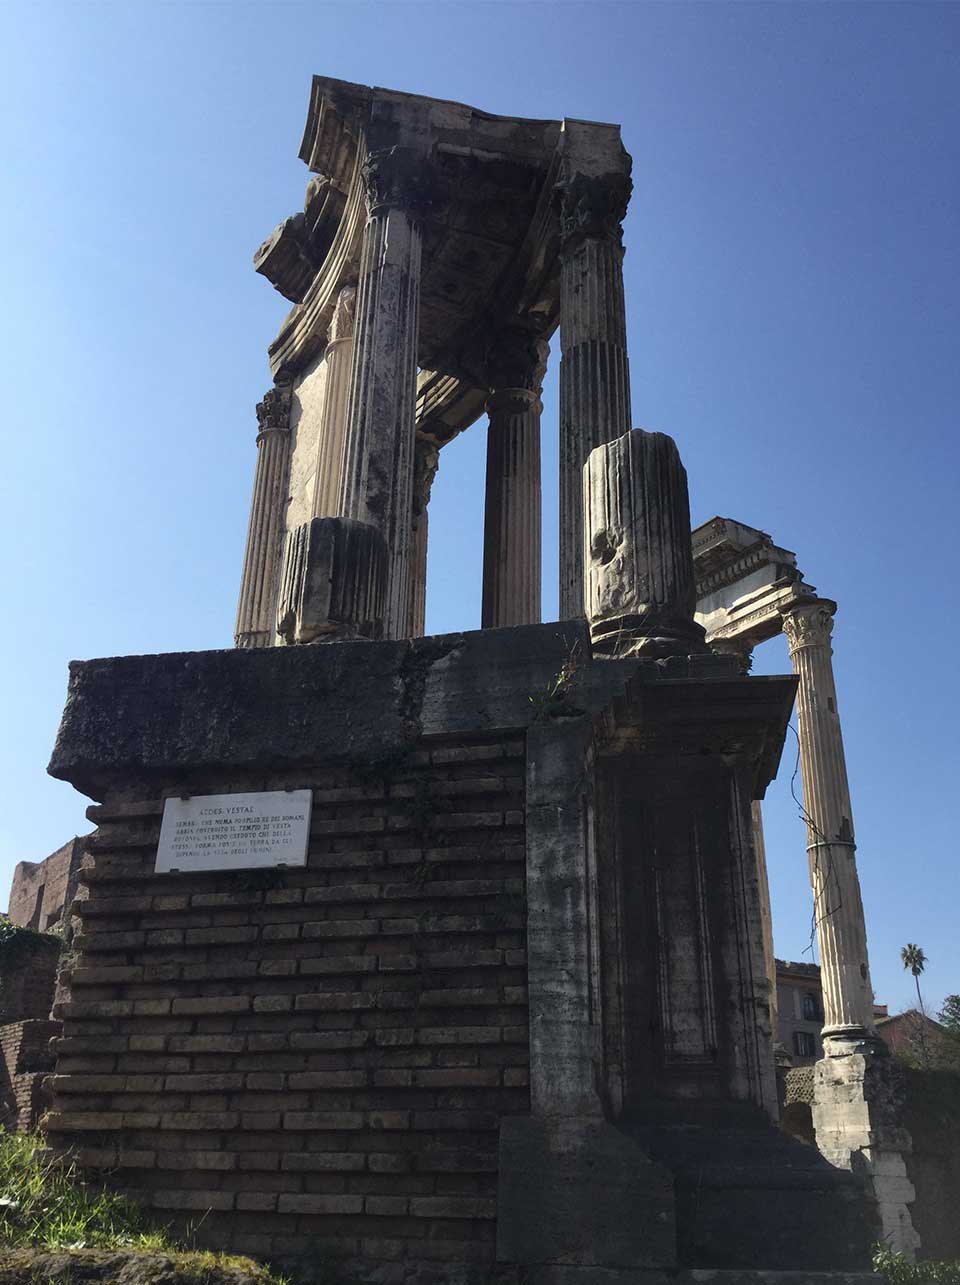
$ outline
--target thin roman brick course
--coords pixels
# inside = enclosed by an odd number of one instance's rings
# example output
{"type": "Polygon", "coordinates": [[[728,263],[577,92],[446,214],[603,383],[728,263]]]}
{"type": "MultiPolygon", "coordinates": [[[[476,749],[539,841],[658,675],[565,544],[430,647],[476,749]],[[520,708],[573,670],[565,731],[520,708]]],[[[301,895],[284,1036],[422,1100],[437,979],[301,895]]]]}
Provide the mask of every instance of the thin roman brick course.
{"type": "MultiPolygon", "coordinates": [[[[220,1237],[240,1247],[251,1238],[249,1213],[257,1213],[257,1253],[301,1252],[316,1238],[389,1261],[409,1252],[439,1261],[492,1262],[500,1116],[529,1110],[524,918],[523,741],[501,737],[489,743],[425,745],[380,780],[323,768],[310,780],[230,780],[229,789],[314,788],[314,806],[307,868],[285,871],[281,887],[246,890],[232,873],[156,876],[152,870],[162,811],[162,798],[92,806],[94,865],[81,875],[89,890],[65,1020],[48,1126],[61,1143],[79,1142],[88,1168],[124,1171],[123,1187],[166,1214],[213,1211],[220,1237]]],[[[224,784],[207,782],[192,792],[218,792],[224,784]]]]}

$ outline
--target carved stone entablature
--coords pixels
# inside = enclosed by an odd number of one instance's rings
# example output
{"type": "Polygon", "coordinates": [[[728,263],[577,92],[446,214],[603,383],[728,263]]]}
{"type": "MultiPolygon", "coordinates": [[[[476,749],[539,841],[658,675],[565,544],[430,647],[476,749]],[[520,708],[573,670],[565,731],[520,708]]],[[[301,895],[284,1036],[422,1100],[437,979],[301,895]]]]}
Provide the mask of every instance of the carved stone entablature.
{"type": "Polygon", "coordinates": [[[632,191],[632,181],[628,173],[614,173],[606,175],[593,175],[577,174],[560,184],[560,223],[561,243],[564,250],[572,248],[584,238],[604,238],[613,240],[620,244],[622,240],[622,223],[632,191]]]}
{"type": "Polygon", "coordinates": [[[824,647],[832,650],[831,641],[833,626],[833,616],[836,610],[836,603],[825,599],[817,599],[809,603],[797,605],[784,612],[783,619],[783,631],[787,638],[791,653],[807,647],[824,647]]]}
{"type": "Polygon", "coordinates": [[[309,239],[311,250],[318,263],[323,261],[330,249],[346,205],[346,194],[336,186],[327,175],[318,175],[311,179],[307,186],[304,204],[305,231],[309,239]]]}
{"type": "Polygon", "coordinates": [[[697,583],[698,596],[704,596],[743,579],[756,570],[769,565],[773,566],[776,579],[788,582],[798,582],[802,580],[802,573],[789,563],[777,562],[773,558],[778,552],[771,544],[758,544],[715,571],[698,576],[697,583]]]}
{"type": "Polygon", "coordinates": [[[284,432],[289,431],[292,396],[292,386],[287,384],[273,386],[264,396],[263,401],[257,404],[256,411],[259,428],[259,438],[269,433],[284,432]]]}
{"type": "Polygon", "coordinates": [[[372,216],[389,208],[401,208],[414,215],[430,206],[434,183],[428,162],[422,154],[409,147],[394,146],[369,153],[364,162],[363,169],[368,213],[372,216]]]}
{"type": "Polygon", "coordinates": [[[525,390],[538,396],[541,391],[549,354],[549,344],[535,333],[516,327],[499,330],[487,349],[485,365],[488,384],[493,394],[508,390],[525,390]]]}
{"type": "Polygon", "coordinates": [[[356,280],[369,210],[400,204],[414,215],[422,237],[417,364],[421,372],[418,424],[423,436],[443,444],[483,415],[490,387],[483,360],[491,339],[508,326],[526,328],[545,341],[558,326],[560,303],[560,212],[556,186],[562,178],[617,172],[612,184],[621,190],[616,213],[620,217],[629,187],[629,163],[617,126],[592,122],[535,120],[495,116],[460,104],[316,76],[300,155],[316,176],[307,191],[304,255],[321,260],[304,295],[299,296],[308,272],[285,284],[296,302],[269,351],[273,374],[290,377],[307,367],[327,340],[337,294],[346,282],[356,280]]]}
{"type": "Polygon", "coordinates": [[[254,270],[266,277],[283,296],[295,303],[300,303],[313,281],[317,268],[317,261],[311,249],[303,214],[296,214],[283,221],[259,247],[254,256],[254,270]]]}
{"type": "Polygon", "coordinates": [[[801,580],[802,576],[796,569],[796,558],[793,552],[776,546],[768,533],[731,519],[716,517],[692,531],[692,542],[699,599],[735,583],[761,567],[771,567],[773,578],[801,580]]]}

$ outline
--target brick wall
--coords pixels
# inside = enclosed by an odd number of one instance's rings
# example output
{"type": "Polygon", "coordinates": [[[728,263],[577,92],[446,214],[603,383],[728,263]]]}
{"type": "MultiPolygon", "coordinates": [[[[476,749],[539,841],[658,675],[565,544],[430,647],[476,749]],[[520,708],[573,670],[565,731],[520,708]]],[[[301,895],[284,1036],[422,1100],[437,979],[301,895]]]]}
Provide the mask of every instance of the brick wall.
{"type": "Polygon", "coordinates": [[[65,905],[69,905],[77,891],[79,872],[84,854],[84,839],[74,838],[41,862],[21,862],[16,866],[10,893],[8,916],[13,923],[44,931],[60,921],[65,905]]]}
{"type": "Polygon", "coordinates": [[[47,1102],[42,1082],[53,1068],[54,1060],[50,1048],[50,1040],[59,1033],[59,1022],[33,1019],[0,1025],[0,1123],[9,1131],[22,1131],[34,1128],[47,1102]]]}
{"type": "Polygon", "coordinates": [[[64,1019],[48,1127],[58,1145],[80,1144],[82,1164],[112,1171],[112,1181],[166,1215],[213,1210],[202,1226],[212,1242],[277,1257],[322,1247],[375,1260],[494,1261],[498,1126],[503,1115],[529,1112],[524,915],[523,738],[459,744],[432,738],[390,765],[271,777],[243,775],[180,781],[166,793],[312,787],[314,807],[307,869],[286,872],[279,887],[259,872],[155,876],[153,870],[162,806],[161,798],[109,799],[89,814],[99,822],[82,921],[71,999],[57,1011],[64,1019]]]}
{"type": "Polygon", "coordinates": [[[24,954],[16,959],[15,966],[0,973],[0,1023],[14,1023],[26,1019],[49,1019],[53,1003],[62,942],[54,935],[40,937],[30,934],[23,934],[32,944],[24,947],[24,954]]]}

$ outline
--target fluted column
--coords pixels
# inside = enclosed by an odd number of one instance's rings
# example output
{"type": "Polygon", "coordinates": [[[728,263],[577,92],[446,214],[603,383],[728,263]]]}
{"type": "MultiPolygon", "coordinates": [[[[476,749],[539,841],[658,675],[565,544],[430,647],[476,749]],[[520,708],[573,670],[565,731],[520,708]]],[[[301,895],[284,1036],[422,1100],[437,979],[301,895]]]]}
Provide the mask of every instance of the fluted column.
{"type": "Polygon", "coordinates": [[[757,873],[765,975],[769,986],[769,1005],[772,1042],[776,1051],[781,1048],[779,1029],[779,1011],[769,878],[766,858],[761,801],[756,799],[751,802],[752,834],[757,873]]]}
{"type": "Polygon", "coordinates": [[[782,620],[793,667],[799,678],[797,701],[801,768],[811,881],[813,890],[825,1017],[824,1036],[826,1052],[830,1038],[853,1041],[874,1034],[872,989],[870,980],[864,916],[856,864],[852,813],[832,665],[831,634],[836,603],[817,599],[787,609],[782,620]]]}
{"type": "Polygon", "coordinates": [[[621,224],[632,187],[628,175],[620,173],[603,176],[578,175],[563,186],[561,215],[560,426],[560,619],[583,617],[583,467],[592,449],[629,433],[632,426],[622,266],[623,249],[621,224]]]}
{"type": "Polygon", "coordinates": [[[500,337],[487,363],[491,392],[486,405],[489,421],[487,440],[482,602],[482,624],[484,628],[539,623],[541,619],[541,540],[540,393],[550,347],[530,332],[508,331],[500,337]]]}
{"type": "Polygon", "coordinates": [[[349,284],[340,290],[331,323],[324,359],[325,370],[312,517],[338,516],[343,482],[347,408],[352,364],[357,289],[349,284]]]}
{"type": "Polygon", "coordinates": [[[636,429],[592,451],[583,470],[584,509],[583,562],[585,577],[584,599],[594,648],[599,653],[620,656],[642,654],[659,657],[707,652],[703,628],[695,622],[696,593],[690,531],[687,477],[674,441],[666,435],[636,429]]]}
{"type": "MultiPolygon", "coordinates": [[[[769,1004],[772,1039],[775,1050],[780,1050],[778,998],[769,878],[766,858],[761,801],[755,798],[751,803],[752,838],[756,864],[764,960],[764,970],[769,989],[769,1004]]],[[[710,649],[719,654],[733,656],[737,661],[743,675],[749,675],[753,660],[753,650],[751,642],[742,638],[720,638],[711,640],[710,649]]]]}
{"type": "Polygon", "coordinates": [[[389,639],[405,636],[409,614],[409,565],[412,518],[413,460],[421,251],[421,234],[415,216],[425,189],[423,162],[408,149],[396,147],[370,154],[366,163],[368,219],[364,234],[358,294],[353,361],[347,417],[347,437],[341,512],[346,516],[375,526],[388,545],[384,633],[389,639]]]}
{"type": "Polygon", "coordinates": [[[246,648],[271,646],[274,640],[274,613],[280,561],[283,510],[289,467],[291,387],[284,385],[272,388],[256,407],[259,429],[257,439],[258,455],[235,632],[236,646],[246,648]]]}
{"type": "Polygon", "coordinates": [[[411,542],[409,581],[409,620],[407,632],[408,637],[423,637],[425,629],[426,588],[430,494],[439,464],[439,449],[424,438],[416,438],[414,455],[413,516],[411,542]]]}

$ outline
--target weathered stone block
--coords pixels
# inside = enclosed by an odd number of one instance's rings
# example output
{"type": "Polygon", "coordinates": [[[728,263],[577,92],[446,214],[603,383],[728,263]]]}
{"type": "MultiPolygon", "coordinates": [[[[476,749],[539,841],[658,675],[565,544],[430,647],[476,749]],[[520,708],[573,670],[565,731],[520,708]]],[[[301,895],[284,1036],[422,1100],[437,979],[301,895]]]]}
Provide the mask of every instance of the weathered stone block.
{"type": "Polygon", "coordinates": [[[288,534],[279,595],[277,630],[287,644],[307,643],[330,638],[380,638],[383,630],[387,552],[383,534],[370,524],[343,517],[314,518],[288,534]]]}

